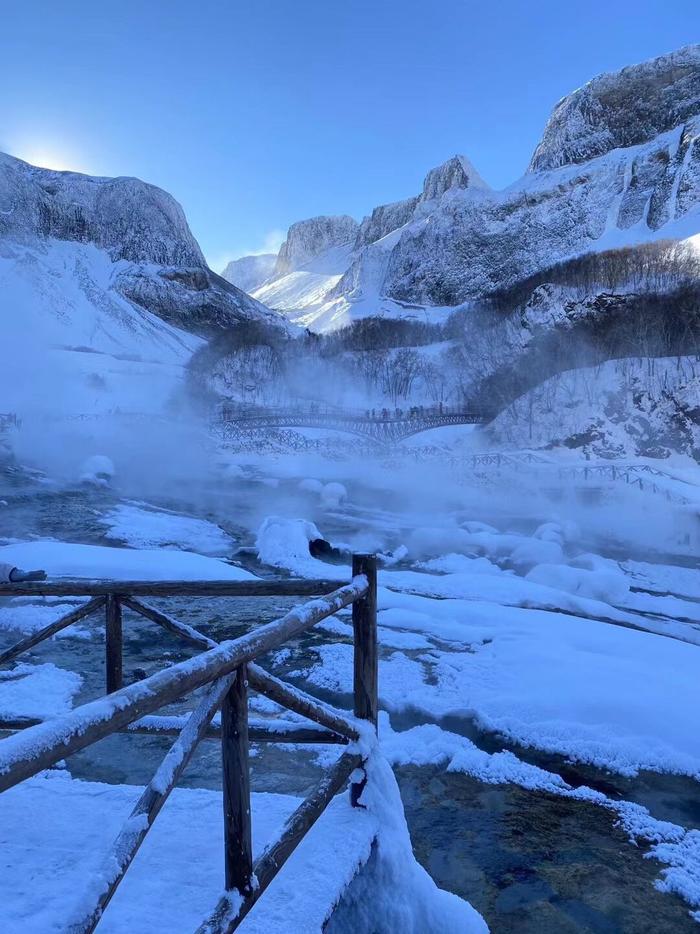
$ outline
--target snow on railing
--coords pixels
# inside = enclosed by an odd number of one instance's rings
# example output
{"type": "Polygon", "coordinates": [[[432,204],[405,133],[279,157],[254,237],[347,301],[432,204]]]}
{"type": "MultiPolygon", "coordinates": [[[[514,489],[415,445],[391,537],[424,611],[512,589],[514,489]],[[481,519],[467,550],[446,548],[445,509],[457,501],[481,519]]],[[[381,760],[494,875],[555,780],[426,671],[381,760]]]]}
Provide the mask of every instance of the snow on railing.
{"type": "Polygon", "coordinates": [[[376,556],[353,555],[351,583],[336,589],[336,582],[306,580],[183,582],[56,581],[0,584],[0,595],[89,596],[90,601],[0,654],[0,662],[8,662],[73,623],[105,608],[107,695],[50,720],[40,722],[24,719],[0,721],[0,730],[17,731],[0,742],[0,793],[115,732],[178,735],[117,837],[102,869],[88,887],[81,916],[70,927],[75,934],[87,934],[95,929],[153,823],[201,740],[208,737],[220,739],[222,748],[224,812],[225,893],[200,931],[223,934],[234,931],[335,796],[350,778],[351,803],[357,807],[367,778],[361,768],[376,736],[378,705],[376,556]],[[343,744],[349,746],[285,824],[279,839],[267,848],[253,866],[249,770],[250,741],[281,743],[309,742],[343,744]],[[253,661],[351,604],[354,634],[354,718],[267,673],[253,661]],[[318,595],[313,600],[236,639],[218,643],[192,627],[134,598],[144,596],[318,595]],[[127,687],[122,686],[122,610],[124,606],[205,651],[127,687]],[[309,723],[253,721],[248,719],[248,687],[313,722],[309,723]],[[153,716],[154,712],[201,687],[205,693],[188,717],[153,716]]]}

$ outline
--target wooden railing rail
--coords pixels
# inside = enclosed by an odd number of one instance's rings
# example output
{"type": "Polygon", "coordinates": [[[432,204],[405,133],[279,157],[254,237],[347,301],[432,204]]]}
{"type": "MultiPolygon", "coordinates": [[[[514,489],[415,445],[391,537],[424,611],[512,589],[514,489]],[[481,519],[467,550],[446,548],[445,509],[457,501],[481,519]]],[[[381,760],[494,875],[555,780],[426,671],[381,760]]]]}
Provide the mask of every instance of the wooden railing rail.
{"type": "MultiPolygon", "coordinates": [[[[338,587],[336,582],[306,580],[185,582],[64,581],[0,586],[0,596],[89,596],[87,603],[0,654],[0,662],[7,662],[80,619],[105,607],[107,695],[52,719],[39,722],[24,717],[0,721],[0,729],[17,731],[0,742],[0,791],[4,791],[113,733],[146,733],[178,736],[142,795],[106,859],[100,890],[91,890],[88,910],[70,926],[73,933],[92,933],[157,816],[198,745],[206,737],[222,741],[226,893],[202,930],[224,934],[234,931],[336,793],[362,763],[361,752],[351,749],[345,752],[285,824],[281,836],[253,866],[249,774],[249,742],[349,744],[376,731],[378,700],[376,614],[376,560],[374,555],[354,555],[351,583],[338,587]],[[308,630],[327,617],[352,604],[354,643],[354,719],[271,675],[255,664],[255,659],[308,630]],[[276,620],[235,639],[218,643],[190,626],[134,598],[138,596],[318,596],[276,620]],[[127,687],[122,686],[122,611],[124,606],[205,651],[127,687]],[[303,724],[292,721],[248,721],[248,691],[250,687],[312,722],[303,724]],[[157,710],[203,687],[204,693],[189,716],[153,716],[157,710]]],[[[351,785],[351,802],[358,807],[366,778],[351,785]]]]}

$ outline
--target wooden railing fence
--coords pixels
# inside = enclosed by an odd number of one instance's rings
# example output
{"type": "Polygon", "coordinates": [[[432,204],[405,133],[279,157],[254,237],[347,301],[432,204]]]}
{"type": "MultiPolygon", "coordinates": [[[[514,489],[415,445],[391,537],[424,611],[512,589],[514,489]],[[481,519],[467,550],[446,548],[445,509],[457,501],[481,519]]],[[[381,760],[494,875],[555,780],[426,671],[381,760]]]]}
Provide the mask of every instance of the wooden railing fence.
{"type": "MultiPolygon", "coordinates": [[[[228,934],[236,929],[335,795],[363,763],[361,752],[350,749],[341,755],[312,792],[287,821],[279,838],[253,863],[249,771],[249,742],[350,744],[359,740],[364,731],[376,732],[378,707],[376,565],[375,555],[353,555],[351,583],[337,588],[337,582],[303,580],[186,582],[62,581],[0,585],[0,596],[88,596],[88,602],[0,653],[0,663],[7,663],[68,626],[105,609],[107,695],[45,722],[21,718],[0,720],[0,730],[16,731],[0,742],[0,793],[105,737],[120,732],[178,736],[140,798],[106,858],[102,887],[88,896],[84,913],[71,927],[72,934],[87,934],[95,929],[153,823],[202,739],[215,738],[221,741],[224,809],[224,895],[199,930],[200,934],[228,934]],[[351,604],[354,635],[354,719],[280,680],[257,665],[254,660],[351,604]],[[218,643],[197,630],[137,598],[147,596],[256,596],[317,596],[289,613],[236,639],[218,643]],[[204,651],[132,685],[123,686],[122,607],[130,609],[204,651]],[[250,720],[248,714],[249,687],[312,722],[250,720]],[[155,711],[199,689],[205,689],[189,716],[153,716],[155,711]],[[220,708],[220,725],[211,722],[220,708]]],[[[366,777],[351,783],[351,803],[358,807],[366,777]]]]}

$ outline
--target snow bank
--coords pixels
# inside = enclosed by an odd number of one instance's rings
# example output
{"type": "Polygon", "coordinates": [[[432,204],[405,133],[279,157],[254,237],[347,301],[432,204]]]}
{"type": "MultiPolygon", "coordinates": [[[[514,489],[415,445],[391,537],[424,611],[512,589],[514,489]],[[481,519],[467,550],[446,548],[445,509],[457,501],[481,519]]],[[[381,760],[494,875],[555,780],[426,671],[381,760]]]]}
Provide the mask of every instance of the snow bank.
{"type": "Polygon", "coordinates": [[[162,510],[146,509],[136,505],[121,504],[104,516],[101,521],[108,527],[107,538],[123,542],[135,548],[149,548],[156,547],[174,549],[187,549],[205,555],[225,555],[231,552],[234,543],[232,539],[219,527],[207,521],[162,510]]]}
{"type": "Polygon", "coordinates": [[[500,574],[504,573],[499,567],[484,557],[471,557],[455,553],[451,553],[423,562],[417,562],[415,566],[420,569],[448,574],[500,574]]]}
{"type": "MultiPolygon", "coordinates": [[[[700,776],[700,736],[694,726],[694,712],[700,704],[700,685],[697,678],[698,646],[584,619],[568,613],[505,606],[476,599],[432,599],[379,587],[379,623],[394,624],[450,644],[450,651],[437,648],[415,660],[403,656],[401,678],[386,677],[380,666],[380,692],[385,706],[397,710],[421,710],[432,718],[450,715],[469,716],[486,729],[504,735],[518,743],[566,755],[629,775],[643,769],[700,776]]],[[[508,580],[509,576],[479,578],[483,583],[508,580]]],[[[351,670],[347,667],[337,675],[347,683],[351,670]]],[[[344,659],[334,659],[337,671],[344,659]]],[[[442,576],[427,579],[442,582],[442,576]]]]}
{"type": "Polygon", "coordinates": [[[61,669],[51,663],[36,665],[18,663],[13,669],[0,671],[0,718],[23,717],[47,718],[68,712],[72,707],[72,699],[82,685],[82,678],[74,672],[61,669]]]}
{"type": "Polygon", "coordinates": [[[249,580],[255,577],[249,572],[217,560],[188,552],[144,549],[140,550],[48,541],[34,541],[7,545],[0,548],[0,562],[12,563],[19,567],[43,568],[50,578],[112,579],[119,580],[249,580]]]}

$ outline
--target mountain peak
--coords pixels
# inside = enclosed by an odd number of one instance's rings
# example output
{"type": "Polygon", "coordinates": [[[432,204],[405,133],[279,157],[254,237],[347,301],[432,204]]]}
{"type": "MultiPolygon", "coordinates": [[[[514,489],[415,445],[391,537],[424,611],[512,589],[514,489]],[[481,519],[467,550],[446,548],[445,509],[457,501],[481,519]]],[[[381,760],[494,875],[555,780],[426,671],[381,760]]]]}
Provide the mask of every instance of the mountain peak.
{"type": "Polygon", "coordinates": [[[659,134],[675,128],[700,111],[700,45],[692,45],[645,62],[625,67],[621,71],[601,74],[557,103],[545,128],[544,134],[531,160],[529,171],[542,171],[570,164],[579,164],[618,148],[623,148],[647,142],[659,134]]]}
{"type": "Polygon", "coordinates": [[[424,180],[423,191],[420,197],[421,202],[438,199],[450,189],[489,189],[489,185],[483,180],[468,158],[459,154],[452,157],[442,164],[430,170],[424,180]]]}

